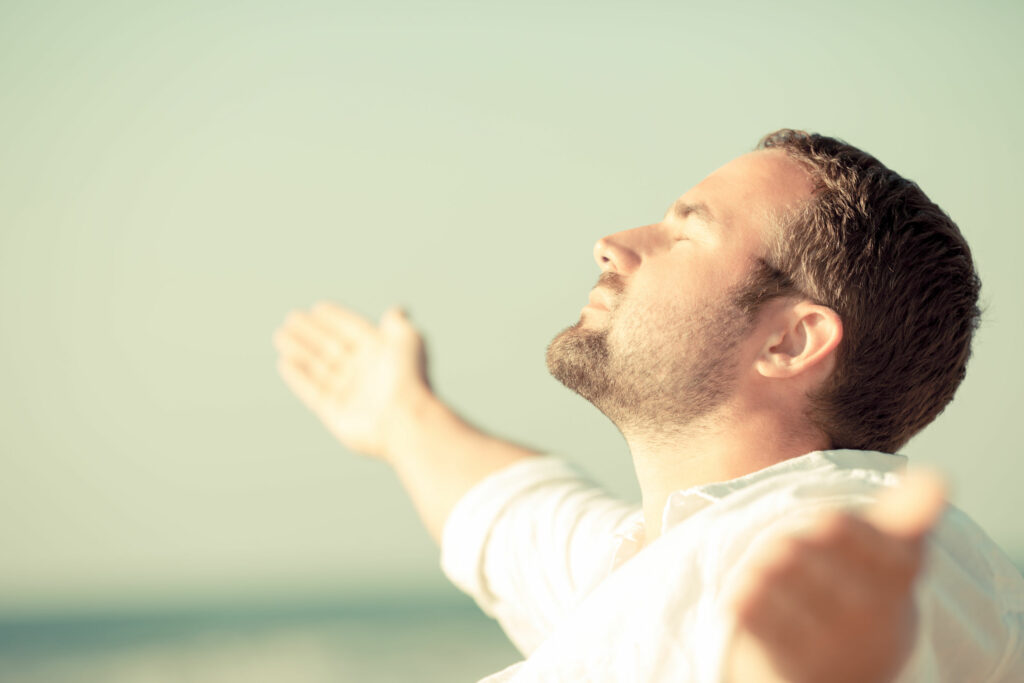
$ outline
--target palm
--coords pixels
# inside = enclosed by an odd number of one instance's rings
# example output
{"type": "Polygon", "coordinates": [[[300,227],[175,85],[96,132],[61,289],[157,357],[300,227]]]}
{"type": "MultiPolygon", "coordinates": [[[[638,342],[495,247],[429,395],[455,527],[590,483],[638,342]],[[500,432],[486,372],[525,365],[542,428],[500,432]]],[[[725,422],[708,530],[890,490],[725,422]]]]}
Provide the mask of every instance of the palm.
{"type": "Polygon", "coordinates": [[[381,436],[388,428],[387,422],[391,407],[398,402],[409,378],[422,377],[422,371],[404,354],[403,350],[385,340],[377,340],[360,347],[337,372],[328,385],[324,396],[323,407],[319,414],[328,429],[345,444],[357,451],[378,451],[381,436]]]}

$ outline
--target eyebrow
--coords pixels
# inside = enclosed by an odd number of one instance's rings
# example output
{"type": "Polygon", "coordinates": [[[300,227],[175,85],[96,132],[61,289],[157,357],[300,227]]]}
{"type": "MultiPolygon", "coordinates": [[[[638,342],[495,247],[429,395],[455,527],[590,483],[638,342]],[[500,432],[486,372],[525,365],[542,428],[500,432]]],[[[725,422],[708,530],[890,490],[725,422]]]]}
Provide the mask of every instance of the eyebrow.
{"type": "Polygon", "coordinates": [[[712,214],[708,206],[702,202],[692,203],[685,202],[681,200],[677,200],[669,211],[681,219],[685,219],[691,215],[694,215],[708,223],[719,224],[712,214]]]}

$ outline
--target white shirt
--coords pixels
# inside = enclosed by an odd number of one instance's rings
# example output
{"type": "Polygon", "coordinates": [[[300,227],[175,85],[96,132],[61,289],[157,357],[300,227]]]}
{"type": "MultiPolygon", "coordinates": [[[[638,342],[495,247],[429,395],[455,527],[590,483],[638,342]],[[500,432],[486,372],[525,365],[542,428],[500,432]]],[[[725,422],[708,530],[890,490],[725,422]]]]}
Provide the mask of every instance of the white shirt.
{"type": "MultiPolygon", "coordinates": [[[[544,455],[519,461],[485,478],[461,498],[446,521],[441,542],[441,566],[446,575],[500,625],[527,659],[483,680],[488,681],[692,681],[717,682],[730,627],[720,599],[731,577],[762,542],[798,528],[823,509],[854,508],[872,502],[883,488],[896,484],[907,458],[883,453],[843,450],[812,452],[736,479],[675,491],[663,510],[662,535],[642,550],[642,509],[612,498],[559,458],[544,455]]],[[[920,620],[916,644],[898,682],[1024,682],[1024,579],[991,539],[962,512],[950,506],[929,538],[925,568],[914,587],[920,620]]]]}

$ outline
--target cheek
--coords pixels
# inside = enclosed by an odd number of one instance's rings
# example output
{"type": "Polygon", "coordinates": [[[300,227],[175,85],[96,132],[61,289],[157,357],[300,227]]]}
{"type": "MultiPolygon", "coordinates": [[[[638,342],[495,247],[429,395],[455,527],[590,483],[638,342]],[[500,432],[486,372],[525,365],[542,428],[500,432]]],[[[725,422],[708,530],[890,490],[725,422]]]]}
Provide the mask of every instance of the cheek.
{"type": "Polygon", "coordinates": [[[665,273],[659,273],[661,277],[636,281],[614,312],[610,323],[609,340],[611,347],[620,350],[634,350],[643,349],[648,353],[674,346],[701,331],[694,326],[707,326],[724,304],[721,299],[730,281],[722,270],[696,263],[693,268],[683,273],[678,269],[665,273]]]}
{"type": "Polygon", "coordinates": [[[688,306],[689,298],[680,294],[678,283],[668,283],[651,289],[638,287],[633,288],[615,309],[610,327],[609,340],[612,347],[625,350],[641,348],[648,349],[664,345],[669,340],[680,333],[681,324],[688,316],[688,306]]]}

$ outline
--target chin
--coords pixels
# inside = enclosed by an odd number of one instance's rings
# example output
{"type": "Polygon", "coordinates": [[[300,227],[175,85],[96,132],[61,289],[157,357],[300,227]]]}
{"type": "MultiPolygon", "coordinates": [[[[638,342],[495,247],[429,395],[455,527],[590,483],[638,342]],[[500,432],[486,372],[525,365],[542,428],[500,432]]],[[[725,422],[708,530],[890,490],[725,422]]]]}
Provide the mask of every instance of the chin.
{"type": "Polygon", "coordinates": [[[582,320],[558,333],[548,346],[546,356],[547,367],[551,375],[565,386],[588,400],[593,401],[604,393],[607,387],[607,366],[608,356],[606,331],[584,328],[582,320]]]}

